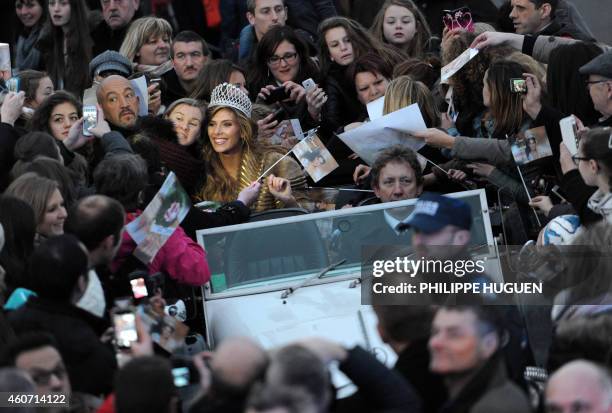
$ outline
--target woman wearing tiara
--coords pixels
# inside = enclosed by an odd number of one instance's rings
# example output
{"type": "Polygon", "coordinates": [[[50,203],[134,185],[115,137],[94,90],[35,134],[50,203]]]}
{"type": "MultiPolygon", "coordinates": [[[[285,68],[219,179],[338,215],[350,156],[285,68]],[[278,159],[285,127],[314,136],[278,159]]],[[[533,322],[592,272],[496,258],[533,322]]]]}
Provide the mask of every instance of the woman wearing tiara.
{"type": "Polygon", "coordinates": [[[266,185],[262,185],[258,198],[251,208],[255,211],[262,211],[270,209],[299,206],[298,201],[302,197],[296,189],[304,188],[306,184],[305,176],[299,164],[289,156],[283,157],[287,152],[282,148],[273,146],[263,146],[254,141],[256,127],[251,119],[252,105],[247,95],[234,85],[224,83],[219,85],[213,90],[207,113],[207,126],[203,152],[204,158],[209,167],[206,183],[198,195],[199,200],[226,202],[235,200],[239,192],[259,179],[264,178],[266,185]]]}

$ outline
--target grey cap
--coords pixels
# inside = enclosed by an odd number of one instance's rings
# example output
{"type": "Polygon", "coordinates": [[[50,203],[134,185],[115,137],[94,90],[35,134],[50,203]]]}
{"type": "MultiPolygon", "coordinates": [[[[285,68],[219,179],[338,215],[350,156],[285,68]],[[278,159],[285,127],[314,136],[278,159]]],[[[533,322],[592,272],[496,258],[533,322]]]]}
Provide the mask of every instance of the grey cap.
{"type": "Polygon", "coordinates": [[[612,51],[609,51],[595,58],[588,63],[583,66],[579,69],[580,73],[584,75],[599,75],[608,78],[612,79],[612,51]]]}
{"type": "Polygon", "coordinates": [[[116,71],[122,74],[126,77],[130,76],[132,73],[132,67],[131,63],[127,58],[116,51],[110,50],[106,50],[94,58],[89,65],[89,70],[92,77],[102,72],[111,70],[116,71]]]}

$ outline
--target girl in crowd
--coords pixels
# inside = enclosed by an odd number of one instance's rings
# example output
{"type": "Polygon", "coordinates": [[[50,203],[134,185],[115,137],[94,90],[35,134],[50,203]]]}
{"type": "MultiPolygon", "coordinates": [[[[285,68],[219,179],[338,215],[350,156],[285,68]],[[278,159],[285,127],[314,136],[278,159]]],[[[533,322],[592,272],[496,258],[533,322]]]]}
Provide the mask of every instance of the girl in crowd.
{"type": "MultiPolygon", "coordinates": [[[[354,87],[347,78],[347,69],[351,63],[366,53],[374,51],[391,67],[403,60],[405,56],[401,53],[391,48],[375,38],[362,26],[356,21],[342,17],[332,17],[323,21],[319,27],[320,53],[319,59],[322,73],[325,84],[324,88],[328,98],[325,108],[322,127],[324,135],[331,139],[332,134],[341,130],[344,126],[364,119],[364,109],[357,98],[354,87]]],[[[336,150],[333,144],[328,146],[334,155],[345,156],[351,153],[346,146],[340,143],[336,150]]]]}
{"type": "Polygon", "coordinates": [[[90,85],[89,72],[89,66],[93,44],[89,33],[88,10],[83,0],[49,0],[48,5],[49,18],[38,46],[44,57],[45,66],[56,88],[66,90],[78,96],[90,85]]]}
{"type": "Polygon", "coordinates": [[[7,287],[5,296],[9,297],[13,290],[18,287],[23,285],[23,278],[25,274],[28,259],[34,247],[34,240],[36,229],[36,221],[33,209],[27,202],[12,196],[4,195],[0,195],[0,223],[4,229],[5,243],[4,247],[0,251],[0,264],[6,272],[5,282],[7,287]]]}
{"type": "Polygon", "coordinates": [[[612,172],[612,148],[610,144],[612,140],[612,127],[590,129],[583,134],[580,140],[577,154],[571,158],[564,144],[562,146],[560,163],[563,169],[564,176],[561,182],[561,186],[568,199],[580,216],[580,220],[583,225],[589,225],[602,219],[612,224],[612,196],[611,192],[612,172]],[[590,187],[596,187],[595,193],[590,187]]]}
{"type": "Polygon", "coordinates": [[[408,56],[419,58],[423,58],[425,54],[429,49],[428,44],[432,36],[429,26],[424,16],[412,0],[386,0],[375,18],[372,26],[370,30],[374,36],[380,41],[394,46],[403,52],[408,56]]]}
{"type": "MultiPolygon", "coordinates": [[[[81,104],[72,94],[62,91],[57,91],[43,101],[33,114],[30,123],[30,130],[45,132],[54,137],[60,149],[61,154],[67,167],[79,175],[81,184],[85,185],[87,181],[88,171],[88,163],[86,159],[82,154],[72,152],[65,147],[62,142],[67,139],[70,129],[82,116],[82,108],[81,104]]],[[[87,156],[91,155],[92,150],[91,145],[85,145],[79,152],[83,153],[87,156]]]]}
{"type": "MultiPolygon", "coordinates": [[[[529,128],[530,120],[523,108],[524,102],[533,98],[533,90],[525,96],[519,93],[513,93],[510,88],[510,79],[523,77],[524,68],[516,62],[502,60],[491,64],[484,77],[484,87],[482,91],[482,99],[490,114],[491,124],[487,131],[487,137],[483,139],[468,138],[459,136],[454,137],[438,129],[429,129],[423,132],[416,132],[412,135],[424,139],[426,143],[433,146],[450,149],[451,156],[458,159],[468,161],[476,161],[468,165],[474,174],[482,177],[499,187],[505,187],[514,195],[515,199],[524,203],[528,201],[524,189],[520,183],[506,174],[513,175],[515,169],[510,145],[505,137],[513,137],[529,128]]],[[[528,82],[536,76],[530,75],[528,82]]]]}
{"type": "Polygon", "coordinates": [[[17,0],[15,3],[15,9],[18,19],[17,33],[18,33],[15,52],[15,68],[20,71],[27,69],[33,69],[38,70],[41,66],[41,58],[39,50],[35,47],[40,37],[42,26],[46,19],[47,9],[43,3],[37,0],[17,0]]]}
{"type": "MultiPolygon", "coordinates": [[[[269,30],[258,43],[254,58],[254,62],[249,71],[247,82],[251,96],[256,97],[259,102],[267,103],[267,99],[276,88],[283,87],[288,97],[277,103],[284,109],[288,118],[298,118],[301,122],[303,130],[307,130],[315,126],[319,121],[322,107],[326,100],[323,89],[316,87],[307,94],[301,83],[310,78],[317,83],[319,76],[316,64],[310,56],[307,46],[295,33],[292,28],[278,26],[269,30]]],[[[273,130],[279,121],[271,121],[271,122],[258,125],[265,130],[273,130]]]]}
{"type": "Polygon", "coordinates": [[[262,147],[254,141],[255,126],[250,119],[252,107],[247,95],[233,85],[225,83],[216,87],[213,91],[206,118],[208,119],[203,154],[209,168],[206,183],[197,197],[201,200],[228,202],[235,200],[239,192],[252,184],[263,176],[267,181],[267,185],[263,185],[252,209],[258,211],[277,208],[297,206],[297,201],[293,193],[294,188],[304,187],[306,183],[304,174],[297,162],[290,157],[284,157],[280,162],[276,163],[286,153],[274,147],[262,147]]]}
{"type": "Polygon", "coordinates": [[[157,118],[149,117],[142,119],[141,124],[142,134],[149,137],[158,150],[161,163],[170,170],[175,172],[179,180],[189,195],[193,196],[205,180],[205,166],[201,158],[202,148],[202,134],[205,108],[197,101],[188,97],[174,101],[167,109],[162,120],[157,118]]]}
{"type": "Polygon", "coordinates": [[[195,88],[191,95],[192,98],[208,102],[213,89],[218,85],[225,82],[232,84],[238,87],[244,92],[248,94],[246,87],[246,73],[244,69],[232,63],[231,61],[223,59],[210,61],[202,72],[195,88]]]}
{"type": "Polygon", "coordinates": [[[144,17],[133,21],[130,25],[120,49],[121,54],[134,63],[134,67],[136,72],[148,72],[155,76],[159,76],[166,72],[172,68],[172,62],[170,58],[172,33],[172,27],[165,19],[153,17],[144,17]]]}
{"type": "Polygon", "coordinates": [[[20,85],[20,90],[24,91],[25,97],[24,106],[34,110],[38,108],[46,98],[50,96],[54,91],[54,86],[52,80],[47,74],[47,73],[34,70],[24,70],[19,73],[20,85]]]}
{"type": "Polygon", "coordinates": [[[50,179],[41,177],[33,173],[26,173],[12,182],[7,189],[6,194],[21,199],[29,204],[34,211],[36,219],[36,229],[37,243],[43,239],[52,236],[64,234],[64,222],[67,216],[63,198],[59,190],[59,185],[54,181],[50,179]]]}

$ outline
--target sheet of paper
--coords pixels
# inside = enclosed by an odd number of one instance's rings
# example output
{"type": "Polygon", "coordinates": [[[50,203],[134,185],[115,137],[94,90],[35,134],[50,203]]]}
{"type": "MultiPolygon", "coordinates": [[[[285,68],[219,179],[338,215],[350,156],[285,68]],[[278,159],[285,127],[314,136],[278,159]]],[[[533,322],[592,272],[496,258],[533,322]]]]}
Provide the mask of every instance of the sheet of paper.
{"type": "Polygon", "coordinates": [[[424,141],[410,136],[408,132],[415,131],[421,131],[427,129],[427,127],[417,103],[386,115],[374,121],[366,123],[359,127],[338,135],[341,140],[363,160],[370,165],[372,165],[379,152],[391,146],[399,145],[408,147],[416,152],[425,145],[424,141]]]}
{"type": "Polygon", "coordinates": [[[130,82],[134,88],[134,90],[139,99],[139,116],[146,116],[148,113],[148,99],[149,97],[147,87],[147,82],[144,75],[137,78],[130,80],[130,82]]]}
{"type": "Polygon", "coordinates": [[[151,262],[185,217],[191,206],[191,200],[178,181],[174,173],[170,172],[160,189],[139,217],[124,227],[138,246],[134,252],[135,256],[146,264],[151,262]]]}
{"type": "Polygon", "coordinates": [[[383,115],[384,100],[384,96],[381,97],[367,104],[367,110],[370,121],[373,121],[382,117],[383,115]]]}
{"type": "Polygon", "coordinates": [[[456,74],[460,70],[471,60],[479,53],[479,49],[468,48],[464,52],[451,62],[445,66],[441,69],[441,82],[447,82],[449,78],[456,74]]]}

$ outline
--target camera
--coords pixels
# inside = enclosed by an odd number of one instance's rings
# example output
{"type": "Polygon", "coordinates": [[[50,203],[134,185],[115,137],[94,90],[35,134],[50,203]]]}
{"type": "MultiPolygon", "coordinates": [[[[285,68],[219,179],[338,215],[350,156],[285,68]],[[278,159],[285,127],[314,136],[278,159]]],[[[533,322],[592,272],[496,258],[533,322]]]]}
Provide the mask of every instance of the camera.
{"type": "Polygon", "coordinates": [[[290,97],[289,93],[286,90],[284,86],[279,86],[270,92],[269,96],[264,100],[264,103],[269,105],[277,102],[286,100],[290,97]]]}
{"type": "Polygon", "coordinates": [[[526,94],[527,92],[527,87],[526,80],[521,78],[512,78],[514,79],[510,79],[510,89],[512,93],[526,94]]]}

